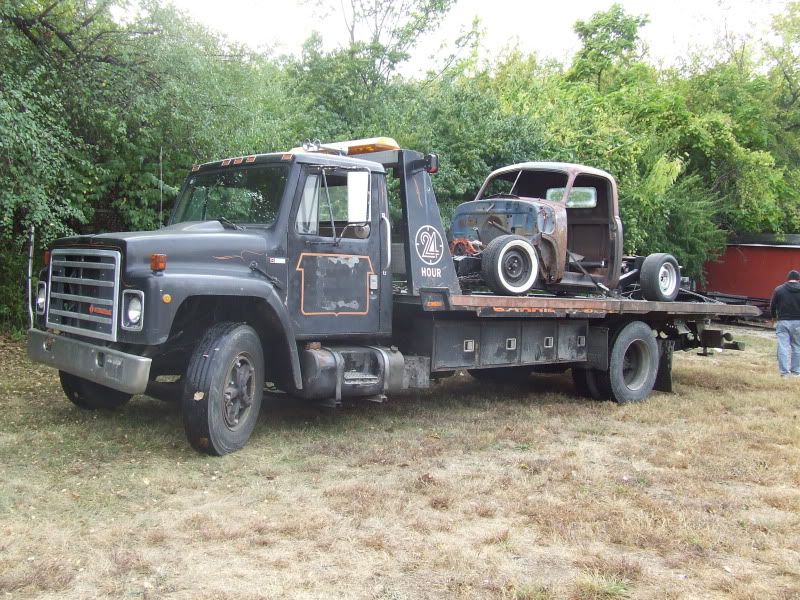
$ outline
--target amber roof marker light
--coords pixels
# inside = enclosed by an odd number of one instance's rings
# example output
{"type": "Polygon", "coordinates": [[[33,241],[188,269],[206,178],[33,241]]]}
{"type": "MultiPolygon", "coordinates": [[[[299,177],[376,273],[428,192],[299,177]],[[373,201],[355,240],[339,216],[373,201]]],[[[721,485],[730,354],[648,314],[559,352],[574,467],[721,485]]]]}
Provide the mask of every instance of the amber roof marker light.
{"type": "Polygon", "coordinates": [[[309,140],[303,144],[303,146],[294,148],[289,151],[290,153],[311,152],[351,156],[375,152],[393,150],[400,150],[400,147],[396,140],[390,137],[376,137],[328,143],[323,143],[318,140],[309,140]]]}

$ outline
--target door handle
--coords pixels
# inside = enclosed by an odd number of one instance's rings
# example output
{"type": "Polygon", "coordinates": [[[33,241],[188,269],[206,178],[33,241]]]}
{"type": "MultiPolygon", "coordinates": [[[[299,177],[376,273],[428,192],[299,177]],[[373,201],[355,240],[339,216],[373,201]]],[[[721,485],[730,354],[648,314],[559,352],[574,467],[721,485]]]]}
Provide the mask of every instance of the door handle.
{"type": "Polygon", "coordinates": [[[391,229],[389,219],[385,213],[381,213],[380,217],[382,223],[385,223],[386,227],[386,235],[387,257],[387,262],[386,266],[384,270],[389,270],[391,266],[391,229]]]}

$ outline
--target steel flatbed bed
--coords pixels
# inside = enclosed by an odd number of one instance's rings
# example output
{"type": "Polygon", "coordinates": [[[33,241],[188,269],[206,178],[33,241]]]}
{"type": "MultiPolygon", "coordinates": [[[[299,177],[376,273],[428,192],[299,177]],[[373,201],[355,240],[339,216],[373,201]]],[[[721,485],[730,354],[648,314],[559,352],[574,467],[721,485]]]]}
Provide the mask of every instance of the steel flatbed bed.
{"type": "Polygon", "coordinates": [[[421,289],[419,296],[394,294],[395,342],[402,352],[414,356],[430,357],[429,369],[432,374],[464,369],[477,378],[504,380],[539,368],[550,372],[571,368],[579,393],[599,399],[613,398],[619,401],[639,401],[652,389],[672,391],[672,355],[675,350],[701,349],[705,355],[712,348],[744,349],[744,345],[710,322],[720,317],[743,318],[759,316],[758,308],[739,305],[733,306],[703,299],[685,300],[689,293],[684,293],[679,301],[663,302],[611,297],[563,297],[547,295],[501,296],[483,293],[449,294],[447,289],[421,289]]]}
{"type": "Polygon", "coordinates": [[[481,317],[522,317],[565,318],[563,317],[598,319],[620,315],[633,315],[666,318],[758,317],[760,312],[756,307],[744,305],[732,305],[711,301],[688,301],[658,302],[634,299],[599,297],[561,297],[542,295],[533,295],[521,297],[503,296],[482,293],[454,295],[438,294],[435,290],[419,296],[394,294],[394,303],[409,305],[420,305],[424,311],[445,311],[471,312],[481,317]]]}

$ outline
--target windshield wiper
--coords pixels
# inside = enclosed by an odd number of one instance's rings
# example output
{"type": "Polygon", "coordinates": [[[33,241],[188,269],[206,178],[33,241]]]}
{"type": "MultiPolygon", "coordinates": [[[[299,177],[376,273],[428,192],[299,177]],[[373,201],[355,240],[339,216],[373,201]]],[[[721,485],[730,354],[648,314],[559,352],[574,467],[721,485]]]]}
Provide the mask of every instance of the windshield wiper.
{"type": "Polygon", "coordinates": [[[236,230],[244,230],[245,228],[231,221],[224,217],[218,217],[214,220],[216,220],[222,224],[225,229],[236,230]]]}
{"type": "Polygon", "coordinates": [[[497,192],[499,193],[492,194],[488,196],[484,196],[484,197],[480,199],[488,199],[508,197],[509,198],[519,199],[521,197],[515,194],[508,192],[497,192]]]}

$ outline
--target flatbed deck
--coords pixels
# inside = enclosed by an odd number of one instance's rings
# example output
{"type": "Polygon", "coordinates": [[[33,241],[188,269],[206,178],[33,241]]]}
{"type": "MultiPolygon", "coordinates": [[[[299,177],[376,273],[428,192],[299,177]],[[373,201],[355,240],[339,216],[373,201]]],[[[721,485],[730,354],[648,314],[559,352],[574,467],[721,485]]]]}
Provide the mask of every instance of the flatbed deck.
{"type": "Polygon", "coordinates": [[[603,318],[616,315],[646,315],[670,318],[689,317],[757,317],[761,313],[757,307],[743,305],[731,305],[710,301],[686,301],[660,302],[632,299],[593,297],[560,297],[539,295],[523,296],[503,296],[480,294],[451,295],[444,301],[426,299],[425,297],[396,294],[393,299],[398,303],[422,305],[425,311],[445,310],[473,312],[482,317],[495,317],[527,315],[548,318],[603,318]]]}

